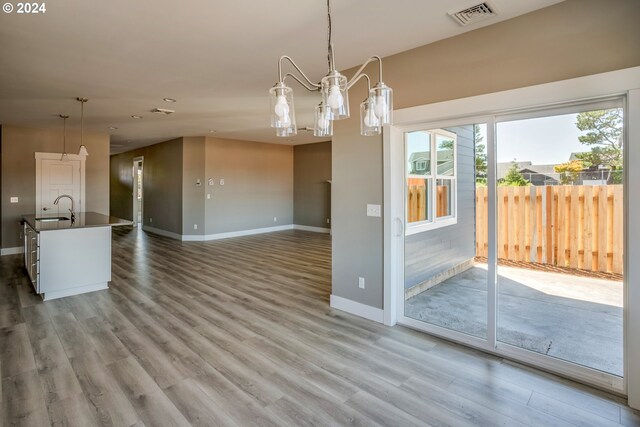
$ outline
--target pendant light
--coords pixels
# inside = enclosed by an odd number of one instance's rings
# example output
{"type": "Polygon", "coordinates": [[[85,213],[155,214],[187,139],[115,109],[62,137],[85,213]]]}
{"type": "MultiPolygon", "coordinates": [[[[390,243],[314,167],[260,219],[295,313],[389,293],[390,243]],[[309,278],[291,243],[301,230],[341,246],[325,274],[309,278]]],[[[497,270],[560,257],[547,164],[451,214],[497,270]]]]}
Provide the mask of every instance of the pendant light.
{"type": "Polygon", "coordinates": [[[291,77],[309,91],[318,91],[321,95],[321,104],[316,107],[314,127],[314,136],[332,136],[333,131],[331,121],[349,118],[349,109],[348,90],[359,80],[364,76],[367,81],[367,97],[361,106],[361,134],[365,136],[380,135],[383,126],[392,124],[393,106],[393,90],[382,82],[382,59],[378,56],[371,56],[360,68],[350,80],[345,76],[336,70],[333,45],[331,39],[331,21],[330,0],[327,0],[328,41],[327,50],[328,72],[319,83],[312,82],[295,62],[287,55],[281,56],[278,63],[278,82],[269,90],[271,102],[271,127],[276,128],[276,136],[287,137],[296,134],[295,114],[293,102],[293,90],[285,84],[285,78],[291,77]],[[369,77],[363,73],[364,67],[376,60],[379,64],[379,81],[371,88],[369,77]],[[282,74],[282,65],[285,60],[291,64],[297,73],[282,74]]]}
{"type": "Polygon", "coordinates": [[[84,103],[88,101],[88,99],[79,97],[75,99],[81,103],[81,146],[80,144],[78,155],[83,156],[87,156],[89,155],[86,147],[84,144],[83,139],[83,127],[84,107],[84,103]]]}
{"type": "Polygon", "coordinates": [[[60,114],[59,117],[63,119],[63,152],[60,160],[63,161],[68,161],[68,155],[66,152],[66,121],[69,117],[68,115],[64,115],[60,114]]]}

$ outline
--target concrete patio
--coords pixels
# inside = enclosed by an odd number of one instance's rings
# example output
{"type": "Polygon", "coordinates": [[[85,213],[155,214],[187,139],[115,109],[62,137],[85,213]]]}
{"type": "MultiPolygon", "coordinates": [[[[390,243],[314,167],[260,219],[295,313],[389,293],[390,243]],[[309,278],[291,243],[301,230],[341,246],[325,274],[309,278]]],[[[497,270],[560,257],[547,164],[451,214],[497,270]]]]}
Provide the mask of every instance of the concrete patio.
{"type": "MultiPolygon", "coordinates": [[[[499,274],[498,315],[498,341],[617,375],[623,376],[623,282],[501,266],[497,269],[499,274]]],[[[487,295],[486,284],[487,264],[477,265],[405,301],[405,316],[486,339],[487,295]]]]}

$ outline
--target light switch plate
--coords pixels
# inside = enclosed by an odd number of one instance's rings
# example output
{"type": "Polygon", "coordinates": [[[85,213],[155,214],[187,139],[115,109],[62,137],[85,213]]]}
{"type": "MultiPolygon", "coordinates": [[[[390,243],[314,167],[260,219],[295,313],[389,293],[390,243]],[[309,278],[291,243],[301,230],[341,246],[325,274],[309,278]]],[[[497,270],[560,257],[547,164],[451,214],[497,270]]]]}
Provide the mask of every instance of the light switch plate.
{"type": "Polygon", "coordinates": [[[19,202],[19,198],[17,197],[10,197],[10,203],[17,203],[19,202]]]}
{"type": "Polygon", "coordinates": [[[367,216],[372,217],[381,217],[381,205],[371,204],[367,204],[367,216]]]}

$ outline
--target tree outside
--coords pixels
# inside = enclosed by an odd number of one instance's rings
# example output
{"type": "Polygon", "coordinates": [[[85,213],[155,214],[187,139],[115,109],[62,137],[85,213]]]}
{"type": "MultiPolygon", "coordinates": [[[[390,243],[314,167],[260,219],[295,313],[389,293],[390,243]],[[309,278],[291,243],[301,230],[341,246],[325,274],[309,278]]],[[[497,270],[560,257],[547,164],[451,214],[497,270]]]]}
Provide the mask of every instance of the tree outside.
{"type": "Polygon", "coordinates": [[[530,185],[530,181],[526,180],[518,168],[518,165],[514,162],[507,172],[504,178],[500,180],[499,185],[502,186],[526,186],[530,185]]]}
{"type": "Polygon", "coordinates": [[[560,184],[564,185],[575,184],[579,178],[580,172],[584,170],[584,165],[582,160],[575,160],[567,162],[554,166],[554,170],[560,174],[560,184]]]}
{"type": "Polygon", "coordinates": [[[481,134],[481,130],[480,126],[473,124],[474,134],[475,156],[475,169],[476,185],[487,185],[487,161],[486,146],[483,142],[484,138],[481,134]]]}
{"type": "Polygon", "coordinates": [[[576,126],[581,131],[586,132],[586,134],[579,137],[579,141],[583,144],[591,148],[590,152],[577,154],[577,157],[582,160],[585,167],[595,166],[596,167],[604,167],[610,171],[613,182],[617,184],[622,182],[623,155],[623,112],[622,108],[614,108],[616,109],[601,110],[578,113],[576,120],[576,126]]]}

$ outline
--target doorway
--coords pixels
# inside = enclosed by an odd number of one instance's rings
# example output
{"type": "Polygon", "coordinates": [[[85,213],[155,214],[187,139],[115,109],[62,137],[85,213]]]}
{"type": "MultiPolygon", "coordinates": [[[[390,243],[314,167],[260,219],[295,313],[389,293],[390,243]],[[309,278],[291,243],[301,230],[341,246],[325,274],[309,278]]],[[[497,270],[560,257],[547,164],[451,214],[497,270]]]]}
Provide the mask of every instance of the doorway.
{"type": "Polygon", "coordinates": [[[84,202],[85,188],[85,156],[68,154],[65,159],[61,161],[62,153],[43,153],[35,152],[36,170],[35,182],[36,186],[36,211],[37,215],[52,214],[59,216],[67,215],[72,206],[70,200],[66,198],[61,200],[57,206],[54,202],[58,196],[65,194],[73,197],[75,212],[85,212],[84,202]]]}
{"type": "Polygon", "coordinates": [[[133,161],[132,186],[133,204],[132,220],[135,228],[136,227],[143,224],[143,205],[144,207],[143,199],[144,195],[143,186],[143,167],[144,157],[136,157],[133,161]]]}

